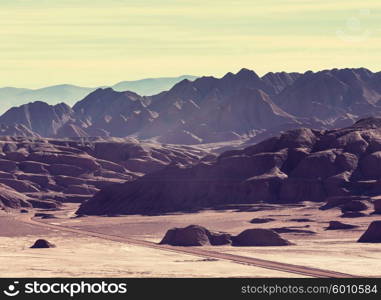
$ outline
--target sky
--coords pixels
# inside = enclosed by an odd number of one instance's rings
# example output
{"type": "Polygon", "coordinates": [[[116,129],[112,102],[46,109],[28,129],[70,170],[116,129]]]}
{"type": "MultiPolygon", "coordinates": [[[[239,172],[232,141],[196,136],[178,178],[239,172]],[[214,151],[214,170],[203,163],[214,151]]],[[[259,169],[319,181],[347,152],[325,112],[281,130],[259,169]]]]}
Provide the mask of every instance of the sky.
{"type": "Polygon", "coordinates": [[[9,86],[33,88],[57,84],[69,83],[85,86],[111,85],[123,80],[133,80],[150,77],[178,76],[184,74],[221,76],[230,71],[235,72],[244,67],[255,70],[260,75],[270,71],[302,71],[349,67],[365,67],[375,71],[381,71],[381,0],[349,0],[212,0],[208,1],[202,0],[0,0],[0,86],[9,86]]]}

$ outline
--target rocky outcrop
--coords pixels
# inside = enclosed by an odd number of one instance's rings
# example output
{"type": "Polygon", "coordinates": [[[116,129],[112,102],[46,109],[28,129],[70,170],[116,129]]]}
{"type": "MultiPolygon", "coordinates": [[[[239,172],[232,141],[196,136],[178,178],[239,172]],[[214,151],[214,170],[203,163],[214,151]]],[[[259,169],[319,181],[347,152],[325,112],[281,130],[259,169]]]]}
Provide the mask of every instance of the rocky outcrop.
{"type": "Polygon", "coordinates": [[[291,243],[283,238],[273,230],[265,229],[248,229],[233,237],[232,236],[233,246],[284,246],[291,245],[291,243]]]}
{"type": "Polygon", "coordinates": [[[42,249],[43,248],[54,248],[57,247],[53,244],[44,239],[38,239],[30,248],[42,249]]]}
{"type": "Polygon", "coordinates": [[[168,230],[160,244],[167,244],[175,246],[190,246],[219,245],[225,245],[231,243],[231,237],[229,234],[216,232],[212,232],[201,226],[195,225],[190,225],[184,228],[175,228],[168,230]]]}
{"type": "Polygon", "coordinates": [[[353,225],[344,223],[337,221],[331,221],[330,220],[329,225],[326,229],[327,230],[346,230],[353,229],[358,227],[357,225],[353,225]]]}
{"type": "Polygon", "coordinates": [[[291,245],[290,242],[282,238],[274,231],[267,229],[248,229],[235,236],[233,236],[227,233],[216,232],[212,232],[201,226],[195,225],[191,225],[184,228],[175,228],[168,230],[160,244],[168,244],[174,246],[200,246],[211,245],[215,246],[232,244],[234,246],[282,246],[291,245]]]}
{"type": "Polygon", "coordinates": [[[373,221],[369,226],[367,230],[364,233],[359,239],[358,242],[363,243],[381,243],[381,221],[373,221]]]}

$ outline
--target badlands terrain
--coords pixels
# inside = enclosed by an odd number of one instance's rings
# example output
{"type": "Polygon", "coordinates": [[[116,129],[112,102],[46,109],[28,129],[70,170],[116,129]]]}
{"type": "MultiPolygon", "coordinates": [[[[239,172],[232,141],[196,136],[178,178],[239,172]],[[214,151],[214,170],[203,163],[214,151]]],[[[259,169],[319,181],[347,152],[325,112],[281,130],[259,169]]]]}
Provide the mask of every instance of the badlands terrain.
{"type": "Polygon", "coordinates": [[[380,276],[380,229],[376,222],[376,230],[364,244],[358,242],[371,223],[380,220],[379,164],[381,119],[367,118],[347,128],[332,130],[295,129],[250,146],[241,143],[241,148],[218,153],[216,144],[205,146],[185,146],[142,142],[132,139],[58,139],[10,137],[2,139],[0,216],[1,228],[0,269],[2,276],[139,277],[329,277],[380,276]],[[218,246],[207,243],[199,233],[179,237],[189,243],[188,248],[174,242],[160,243],[169,229],[186,227],[193,224],[205,227],[216,236],[222,235],[228,239],[218,246]],[[237,236],[248,229],[265,229],[285,244],[272,244],[271,238],[260,245],[267,235],[253,237],[250,245],[237,244],[237,236]],[[29,249],[37,239],[46,239],[57,247],[44,249],[29,249]]]}
{"type": "Polygon", "coordinates": [[[243,69],[236,74],[228,73],[223,78],[203,77],[191,81],[186,78],[168,90],[152,96],[142,96],[130,91],[121,92],[108,88],[97,89],[72,106],[63,103],[52,105],[38,101],[11,108],[0,117],[0,269],[2,276],[15,277],[43,276],[96,277],[333,277],[380,276],[381,207],[381,107],[380,74],[364,69],[338,69],[301,73],[270,73],[260,78],[254,71],[243,69]],[[46,248],[29,248],[39,239],[37,246],[46,248]]]}

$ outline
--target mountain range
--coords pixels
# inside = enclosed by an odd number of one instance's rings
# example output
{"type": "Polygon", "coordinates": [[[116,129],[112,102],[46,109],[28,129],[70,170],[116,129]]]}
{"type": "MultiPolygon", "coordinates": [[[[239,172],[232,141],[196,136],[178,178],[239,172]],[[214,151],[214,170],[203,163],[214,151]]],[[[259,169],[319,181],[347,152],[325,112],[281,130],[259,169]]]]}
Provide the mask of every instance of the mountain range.
{"type": "MultiPolygon", "coordinates": [[[[91,92],[98,88],[84,87],[67,84],[61,84],[37,89],[33,89],[9,87],[0,88],[0,112],[4,112],[11,107],[16,105],[20,105],[35,101],[43,101],[52,105],[64,102],[70,105],[74,105],[78,100],[82,99],[91,92]]],[[[142,95],[153,95],[169,89],[178,82],[185,79],[193,80],[197,78],[196,76],[186,75],[182,75],[184,76],[174,77],[150,78],[132,81],[122,81],[110,87],[117,91],[123,91],[128,90],[133,91],[142,95]]]]}
{"type": "Polygon", "coordinates": [[[255,143],[285,130],[304,127],[319,129],[331,129],[350,125],[360,118],[371,116],[379,116],[381,112],[381,72],[375,73],[363,68],[357,69],[337,69],[300,73],[272,72],[260,77],[253,70],[243,69],[235,74],[229,72],[221,78],[203,77],[194,80],[184,79],[176,84],[170,89],[151,96],[143,96],[131,91],[116,91],[111,88],[99,88],[89,94],[71,107],[64,103],[52,105],[39,101],[11,108],[0,117],[0,123],[3,131],[10,135],[53,137],[87,137],[91,136],[112,137],[124,137],[129,136],[171,144],[199,144],[244,139],[251,143],[255,143]]]}

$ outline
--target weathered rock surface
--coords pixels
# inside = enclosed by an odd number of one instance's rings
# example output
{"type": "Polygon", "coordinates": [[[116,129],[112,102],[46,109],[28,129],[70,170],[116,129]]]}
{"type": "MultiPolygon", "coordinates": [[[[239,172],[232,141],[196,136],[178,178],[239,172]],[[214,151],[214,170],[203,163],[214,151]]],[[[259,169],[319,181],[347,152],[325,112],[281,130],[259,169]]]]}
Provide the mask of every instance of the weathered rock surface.
{"type": "Polygon", "coordinates": [[[201,226],[195,225],[190,225],[184,228],[175,228],[168,230],[160,244],[167,244],[175,246],[193,246],[216,245],[225,245],[231,243],[231,237],[229,234],[216,232],[212,232],[201,226]]]}
{"type": "Polygon", "coordinates": [[[373,221],[369,226],[367,230],[364,233],[359,239],[358,242],[365,243],[381,243],[381,221],[373,221]]]}
{"type": "Polygon", "coordinates": [[[381,120],[376,118],[363,119],[350,127],[328,131],[319,131],[308,129],[296,129],[240,150],[233,150],[223,153],[215,160],[190,166],[172,164],[160,170],[124,184],[114,185],[103,189],[87,202],[83,204],[79,210],[80,214],[108,214],[117,213],[128,214],[137,213],[146,214],[188,210],[194,210],[228,204],[242,204],[262,202],[285,203],[293,203],[305,201],[328,202],[321,207],[322,210],[337,207],[343,209],[344,217],[361,216],[360,212],[368,208],[366,203],[371,201],[371,197],[381,194],[379,174],[364,172],[363,159],[369,156],[377,158],[381,137],[381,120]],[[361,149],[356,147],[360,138],[366,142],[361,149]],[[342,139],[349,134],[353,137],[342,139]]]}
{"type": "Polygon", "coordinates": [[[184,228],[175,228],[168,230],[160,244],[167,244],[175,246],[196,246],[213,245],[215,246],[231,244],[234,246],[282,246],[291,245],[291,243],[279,236],[275,231],[267,229],[248,229],[242,232],[238,236],[233,236],[227,233],[216,232],[212,232],[202,226],[194,225],[190,225],[184,228]]]}
{"type": "Polygon", "coordinates": [[[283,238],[273,230],[265,229],[248,229],[233,237],[232,236],[233,246],[284,246],[291,245],[291,243],[283,238]]]}
{"type": "Polygon", "coordinates": [[[92,197],[99,189],[118,183],[130,181],[146,173],[159,170],[172,163],[178,163],[184,165],[190,165],[200,160],[210,152],[187,146],[174,146],[149,143],[142,143],[132,139],[122,139],[118,140],[112,139],[77,139],[68,140],[16,137],[0,137],[0,208],[16,208],[32,206],[43,208],[57,208],[61,202],[82,202],[92,197]],[[127,167],[132,166],[133,171],[127,167]],[[139,165],[135,162],[139,160],[139,165]]]}

